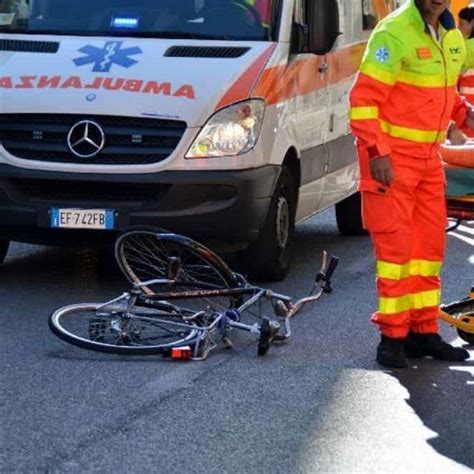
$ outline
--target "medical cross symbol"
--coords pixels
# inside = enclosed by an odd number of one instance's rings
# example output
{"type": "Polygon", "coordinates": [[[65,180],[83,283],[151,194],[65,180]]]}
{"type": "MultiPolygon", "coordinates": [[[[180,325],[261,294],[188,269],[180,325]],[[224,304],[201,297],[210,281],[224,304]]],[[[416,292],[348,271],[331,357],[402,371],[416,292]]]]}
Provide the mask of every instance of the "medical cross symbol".
{"type": "Polygon", "coordinates": [[[383,63],[387,61],[389,57],[389,53],[388,49],[384,47],[385,48],[379,48],[376,52],[376,57],[377,61],[383,63]]]}
{"type": "Polygon", "coordinates": [[[72,60],[77,66],[81,66],[89,64],[94,64],[92,71],[95,72],[109,72],[112,66],[116,64],[123,67],[128,68],[136,64],[138,61],[129,57],[138,54],[142,54],[142,50],[138,47],[122,48],[123,41],[107,41],[102,49],[91,45],[87,45],[78,50],[78,51],[86,55],[72,60]]]}

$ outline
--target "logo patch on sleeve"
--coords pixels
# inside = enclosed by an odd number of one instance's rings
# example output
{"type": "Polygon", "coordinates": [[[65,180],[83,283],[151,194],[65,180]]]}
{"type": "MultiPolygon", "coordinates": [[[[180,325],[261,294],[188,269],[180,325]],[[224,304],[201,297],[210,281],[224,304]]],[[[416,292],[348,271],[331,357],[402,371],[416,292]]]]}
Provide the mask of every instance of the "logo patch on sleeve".
{"type": "Polygon", "coordinates": [[[417,55],[419,59],[429,59],[433,56],[432,55],[430,48],[426,47],[422,47],[424,48],[418,48],[416,49],[417,55]]]}
{"type": "Polygon", "coordinates": [[[377,62],[384,63],[389,59],[389,52],[388,48],[384,47],[380,47],[382,48],[377,49],[375,54],[377,62]]]}

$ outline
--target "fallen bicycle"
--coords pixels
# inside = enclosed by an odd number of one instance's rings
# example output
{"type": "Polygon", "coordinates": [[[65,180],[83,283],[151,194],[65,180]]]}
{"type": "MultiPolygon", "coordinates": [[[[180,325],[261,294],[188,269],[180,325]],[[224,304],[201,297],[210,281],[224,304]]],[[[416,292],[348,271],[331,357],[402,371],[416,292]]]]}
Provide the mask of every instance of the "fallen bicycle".
{"type": "Polygon", "coordinates": [[[82,303],[69,305],[56,310],[49,318],[49,325],[54,334],[66,342],[90,350],[125,355],[143,355],[158,354],[178,360],[204,360],[220,343],[227,348],[234,347],[230,336],[234,329],[254,334],[258,341],[258,355],[266,355],[272,343],[286,341],[291,337],[290,321],[307,303],[316,301],[325,293],[331,293],[331,278],[338,262],[337,258],[324,252],[321,270],[317,273],[312,291],[309,296],[293,302],[291,297],[249,284],[243,276],[233,272],[216,254],[206,247],[190,239],[180,235],[149,230],[131,230],[120,235],[115,244],[115,254],[118,265],[133,286],[131,290],[110,301],[103,303],[82,303]],[[264,299],[271,304],[275,319],[254,311],[264,299]],[[244,323],[244,316],[252,317],[253,321],[244,323]]]}

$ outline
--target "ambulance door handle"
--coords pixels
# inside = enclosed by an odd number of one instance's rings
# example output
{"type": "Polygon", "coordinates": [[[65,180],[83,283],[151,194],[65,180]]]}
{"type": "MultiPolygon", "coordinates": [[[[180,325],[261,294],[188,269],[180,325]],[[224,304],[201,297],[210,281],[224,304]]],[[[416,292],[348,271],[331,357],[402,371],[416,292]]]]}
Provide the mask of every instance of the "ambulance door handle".
{"type": "Polygon", "coordinates": [[[327,63],[323,63],[319,65],[318,69],[319,73],[324,73],[328,70],[328,66],[329,67],[327,63]]]}

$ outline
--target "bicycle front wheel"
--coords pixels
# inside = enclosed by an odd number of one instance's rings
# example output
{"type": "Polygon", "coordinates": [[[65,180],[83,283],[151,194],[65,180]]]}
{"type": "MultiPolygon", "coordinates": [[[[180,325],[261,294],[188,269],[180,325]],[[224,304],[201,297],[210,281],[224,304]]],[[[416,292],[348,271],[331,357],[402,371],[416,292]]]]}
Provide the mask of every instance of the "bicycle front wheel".
{"type": "Polygon", "coordinates": [[[211,308],[217,311],[221,311],[237,305],[239,299],[231,296],[219,295],[218,290],[224,290],[239,287],[239,280],[224,262],[213,252],[204,246],[186,237],[175,234],[164,234],[147,230],[134,230],[123,233],[117,240],[115,247],[116,260],[123,273],[132,284],[140,284],[155,279],[166,279],[173,278],[175,282],[169,285],[143,286],[143,291],[148,294],[172,293],[186,295],[181,299],[173,299],[177,304],[191,310],[200,311],[207,308],[211,308]],[[206,290],[217,291],[216,296],[201,296],[196,292],[205,292],[206,290]],[[170,264],[175,265],[175,275],[170,276],[170,264]]]}
{"type": "Polygon", "coordinates": [[[131,312],[124,311],[124,306],[104,307],[96,303],[85,303],[66,306],[58,309],[49,317],[49,327],[56,336],[68,343],[88,350],[125,355],[143,355],[160,354],[172,347],[191,345],[195,342],[201,332],[195,325],[182,319],[179,314],[169,314],[147,308],[134,308],[131,312]]]}

